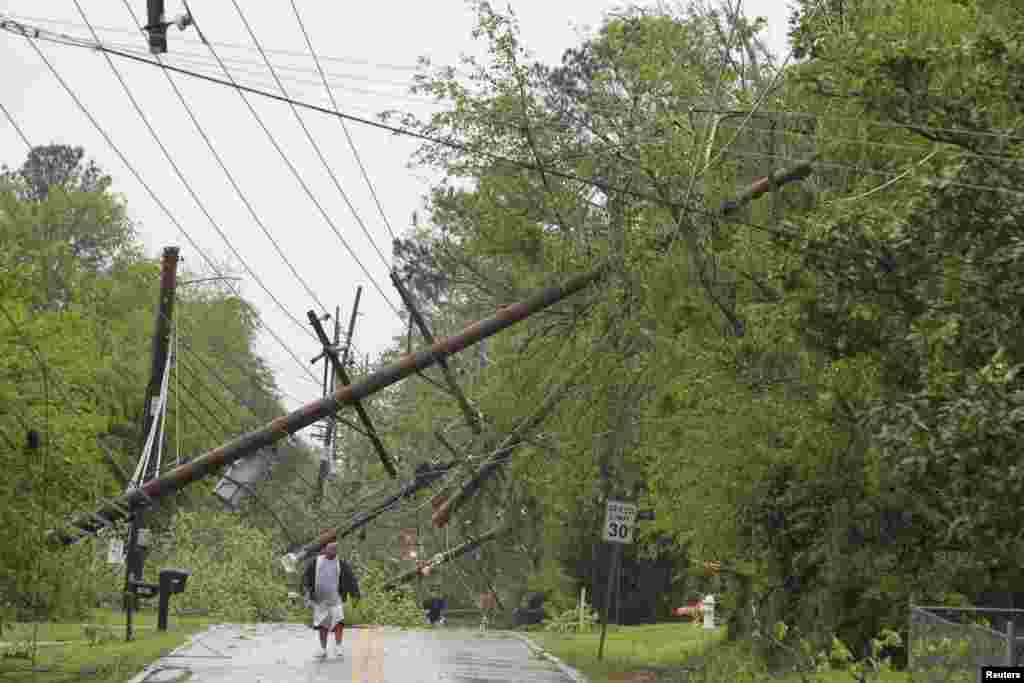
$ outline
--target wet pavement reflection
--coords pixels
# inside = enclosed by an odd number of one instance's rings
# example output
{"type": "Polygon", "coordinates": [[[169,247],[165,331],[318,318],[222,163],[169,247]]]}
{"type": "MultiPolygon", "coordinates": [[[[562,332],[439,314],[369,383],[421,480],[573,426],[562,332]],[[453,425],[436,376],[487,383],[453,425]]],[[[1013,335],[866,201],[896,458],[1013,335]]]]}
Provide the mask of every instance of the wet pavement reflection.
{"type": "Polygon", "coordinates": [[[306,626],[294,624],[261,624],[257,625],[217,625],[197,636],[187,645],[159,661],[133,679],[130,683],[169,683],[186,680],[190,683],[290,683],[294,682],[413,683],[572,683],[572,679],[548,661],[536,658],[521,640],[508,633],[447,629],[405,631],[388,628],[346,628],[340,656],[324,660],[313,657],[318,648],[316,633],[306,626]]]}

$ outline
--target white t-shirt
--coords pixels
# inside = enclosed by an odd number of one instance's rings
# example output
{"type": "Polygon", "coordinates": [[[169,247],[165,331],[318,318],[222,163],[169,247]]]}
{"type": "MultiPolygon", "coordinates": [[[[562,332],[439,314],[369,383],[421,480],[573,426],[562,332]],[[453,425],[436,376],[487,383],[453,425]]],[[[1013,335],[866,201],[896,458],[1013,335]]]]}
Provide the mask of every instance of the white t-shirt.
{"type": "Polygon", "coordinates": [[[337,558],[330,560],[323,556],[317,557],[314,601],[326,604],[337,604],[342,602],[339,593],[340,564],[337,558]]]}

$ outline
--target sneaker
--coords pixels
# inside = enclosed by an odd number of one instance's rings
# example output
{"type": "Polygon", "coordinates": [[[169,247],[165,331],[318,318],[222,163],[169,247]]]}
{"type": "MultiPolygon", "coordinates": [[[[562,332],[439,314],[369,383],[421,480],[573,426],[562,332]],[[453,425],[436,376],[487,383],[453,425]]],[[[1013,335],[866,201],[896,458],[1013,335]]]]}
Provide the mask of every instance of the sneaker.
{"type": "Polygon", "coordinates": [[[340,645],[335,646],[335,655],[334,653],[335,658],[339,659],[343,659],[343,653],[342,649],[340,645]]]}
{"type": "Polygon", "coordinates": [[[315,654],[315,658],[320,659],[326,658],[327,654],[327,650],[325,648],[317,647],[315,654]]]}
{"type": "Polygon", "coordinates": [[[327,646],[326,655],[329,658],[333,658],[336,656],[337,650],[335,643],[329,642],[327,646]]]}

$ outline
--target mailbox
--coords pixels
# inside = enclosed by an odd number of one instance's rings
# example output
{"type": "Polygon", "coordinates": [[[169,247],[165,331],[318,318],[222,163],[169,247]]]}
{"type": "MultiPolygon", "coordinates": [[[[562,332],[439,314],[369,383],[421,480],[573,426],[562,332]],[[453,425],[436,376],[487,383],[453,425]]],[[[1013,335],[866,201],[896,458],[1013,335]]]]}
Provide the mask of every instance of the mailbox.
{"type": "Polygon", "coordinates": [[[169,593],[180,593],[184,590],[187,580],[190,576],[191,572],[187,570],[177,569],[165,569],[160,571],[159,576],[159,585],[161,592],[165,591],[169,593]]]}
{"type": "Polygon", "coordinates": [[[187,581],[191,574],[189,570],[179,569],[164,569],[159,572],[159,601],[157,630],[166,632],[168,616],[170,595],[183,592],[187,581]]]}

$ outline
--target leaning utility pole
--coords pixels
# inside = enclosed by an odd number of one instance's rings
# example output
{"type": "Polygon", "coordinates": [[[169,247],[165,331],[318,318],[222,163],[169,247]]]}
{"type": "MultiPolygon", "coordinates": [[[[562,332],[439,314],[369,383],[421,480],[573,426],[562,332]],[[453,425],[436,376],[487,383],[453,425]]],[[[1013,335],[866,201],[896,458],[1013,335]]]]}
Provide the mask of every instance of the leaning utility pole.
{"type": "MultiPolygon", "coordinates": [[[[445,359],[439,359],[439,365],[450,391],[457,401],[471,430],[478,436],[482,433],[479,415],[472,407],[456,381],[455,376],[445,359]]],[[[414,322],[419,329],[425,341],[429,344],[435,343],[434,338],[422,315],[416,306],[412,295],[401,280],[396,271],[392,269],[390,276],[393,283],[400,295],[409,312],[411,322],[414,322]]]]}
{"type": "MultiPolygon", "coordinates": [[[[336,346],[332,346],[319,320],[313,311],[308,311],[307,316],[324,348],[324,353],[333,367],[335,375],[347,386],[351,384],[351,380],[345,367],[345,360],[347,360],[347,351],[344,359],[339,358],[336,346]]],[[[364,432],[371,442],[388,474],[393,478],[397,478],[397,471],[391,458],[384,447],[369,416],[360,400],[356,400],[353,406],[363,426],[364,432]]],[[[361,286],[357,291],[356,306],[353,310],[353,315],[350,327],[350,333],[353,326],[361,290],[361,286]]]]}
{"type": "MultiPolygon", "coordinates": [[[[334,474],[335,440],[337,421],[333,415],[328,417],[324,427],[323,436],[324,449],[319,468],[316,498],[317,505],[321,503],[323,499],[326,480],[334,474]]],[[[325,350],[325,367],[323,391],[323,396],[326,397],[335,391],[335,381],[336,373],[332,371],[330,360],[326,356],[325,350]]],[[[340,308],[336,307],[334,327],[333,347],[337,348],[340,341],[340,308]]],[[[352,319],[355,319],[355,310],[353,310],[352,319]]]]}
{"type": "MultiPolygon", "coordinates": [[[[169,341],[175,296],[177,267],[179,258],[179,247],[166,247],[163,252],[160,291],[152,349],[151,374],[145,397],[140,453],[145,460],[141,481],[132,481],[132,487],[148,482],[158,475],[156,459],[152,455],[152,450],[157,447],[161,439],[159,416],[161,392],[166,366],[168,361],[169,341]]],[[[136,597],[132,587],[132,581],[142,581],[146,549],[139,547],[139,535],[145,529],[143,511],[139,509],[132,512],[127,552],[124,603],[126,615],[126,641],[132,640],[132,613],[135,608],[136,597]]]]}
{"type": "Polygon", "coordinates": [[[500,308],[494,316],[477,322],[457,334],[440,340],[432,346],[402,357],[397,361],[368,374],[355,383],[339,387],[332,396],[314,401],[272,421],[263,427],[245,434],[173,469],[165,475],[152,480],[116,499],[104,501],[94,510],[74,516],[66,526],[48,532],[48,540],[54,544],[71,545],[107,526],[130,515],[134,511],[178,490],[266,447],[336,412],[343,406],[351,405],[436,363],[440,359],[459,352],[586,288],[604,277],[608,269],[603,266],[573,278],[563,284],[539,291],[523,302],[500,308]]]}
{"type": "Polygon", "coordinates": [[[448,463],[429,466],[416,473],[414,480],[374,508],[359,514],[347,526],[324,531],[318,538],[279,558],[286,572],[292,573],[305,561],[316,554],[327,544],[341,539],[364,527],[374,519],[392,509],[396,503],[413,495],[441,478],[456,465],[456,460],[448,463]]]}

